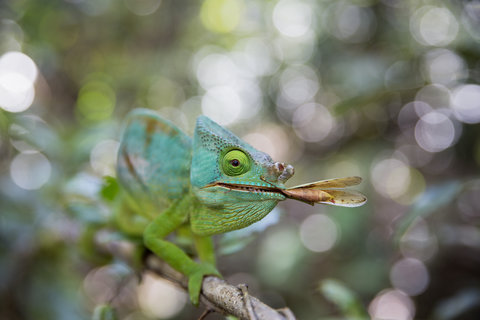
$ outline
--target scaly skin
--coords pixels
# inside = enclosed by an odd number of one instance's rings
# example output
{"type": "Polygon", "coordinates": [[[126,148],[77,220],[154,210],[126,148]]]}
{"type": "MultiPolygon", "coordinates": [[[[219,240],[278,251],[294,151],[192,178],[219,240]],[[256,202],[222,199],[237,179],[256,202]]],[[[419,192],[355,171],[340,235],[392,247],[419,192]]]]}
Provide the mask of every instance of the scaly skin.
{"type": "Polygon", "coordinates": [[[118,155],[117,176],[127,194],[125,203],[126,211],[134,211],[151,221],[143,232],[144,243],[150,250],[189,278],[189,292],[191,301],[197,305],[202,282],[204,275],[221,275],[215,268],[215,261],[211,235],[225,232],[245,227],[261,219],[271,211],[280,200],[284,200],[285,196],[279,192],[267,191],[273,186],[280,189],[284,188],[283,184],[293,173],[293,167],[273,162],[270,156],[253,148],[228,131],[204,116],[198,118],[193,141],[174,125],[151,110],[138,109],[129,114],[118,155]],[[185,224],[189,223],[201,262],[195,262],[175,244],[164,240],[166,236],[185,224]],[[220,163],[225,155],[234,149],[243,152],[243,159],[250,169],[246,172],[236,175],[228,174],[226,166],[230,166],[235,170],[235,165],[220,163]]]}
{"type": "Polygon", "coordinates": [[[193,141],[173,124],[152,111],[138,108],[129,114],[118,155],[117,168],[118,179],[124,190],[124,199],[119,209],[132,219],[138,214],[144,217],[132,222],[118,219],[119,223],[133,233],[143,230],[144,245],[176,269],[189,277],[188,287],[191,301],[197,306],[204,275],[221,275],[216,269],[213,246],[210,236],[246,227],[266,216],[280,201],[291,198],[311,204],[320,203],[354,207],[366,203],[366,198],[359,193],[339,189],[360,183],[361,177],[351,177],[321,181],[286,189],[283,183],[292,176],[294,171],[292,166],[273,161],[269,155],[255,149],[205,116],[200,116],[197,120],[193,141]],[[163,238],[185,225],[189,226],[200,262],[195,262],[179,247],[163,238]]]}

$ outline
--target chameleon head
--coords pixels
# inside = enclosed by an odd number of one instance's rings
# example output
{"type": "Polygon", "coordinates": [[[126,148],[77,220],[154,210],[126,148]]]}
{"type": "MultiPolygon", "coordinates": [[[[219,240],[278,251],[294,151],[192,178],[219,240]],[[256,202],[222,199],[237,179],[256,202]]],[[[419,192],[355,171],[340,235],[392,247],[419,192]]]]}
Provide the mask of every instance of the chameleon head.
{"type": "Polygon", "coordinates": [[[280,190],[285,189],[283,183],[294,174],[293,166],[273,161],[270,156],[254,148],[208,118],[201,115],[197,120],[194,136],[191,175],[192,190],[202,205],[202,208],[191,213],[191,225],[194,232],[201,235],[207,235],[225,232],[245,227],[261,219],[271,211],[278,202],[286,198],[280,190]]]}

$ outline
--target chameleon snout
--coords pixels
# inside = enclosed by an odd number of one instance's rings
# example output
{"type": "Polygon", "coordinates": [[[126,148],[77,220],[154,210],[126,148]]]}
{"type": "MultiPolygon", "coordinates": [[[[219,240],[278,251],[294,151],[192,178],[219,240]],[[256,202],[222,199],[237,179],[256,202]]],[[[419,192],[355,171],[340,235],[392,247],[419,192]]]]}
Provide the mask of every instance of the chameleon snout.
{"type": "Polygon", "coordinates": [[[277,162],[275,162],[272,167],[275,176],[277,176],[278,181],[283,183],[284,182],[290,178],[294,173],[294,169],[291,165],[283,163],[277,162]]]}

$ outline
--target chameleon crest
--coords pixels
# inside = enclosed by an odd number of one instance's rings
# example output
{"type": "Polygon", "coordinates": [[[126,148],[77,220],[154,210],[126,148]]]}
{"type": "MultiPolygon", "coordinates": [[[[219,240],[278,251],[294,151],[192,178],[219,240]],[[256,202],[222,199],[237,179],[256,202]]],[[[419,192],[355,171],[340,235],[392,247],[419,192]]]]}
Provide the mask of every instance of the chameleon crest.
{"type": "Polygon", "coordinates": [[[173,202],[177,201],[189,192],[190,184],[191,138],[186,135],[172,123],[149,110],[137,109],[130,113],[117,158],[117,175],[122,185],[140,208],[140,214],[152,218],[162,211],[171,206],[173,202]]]}

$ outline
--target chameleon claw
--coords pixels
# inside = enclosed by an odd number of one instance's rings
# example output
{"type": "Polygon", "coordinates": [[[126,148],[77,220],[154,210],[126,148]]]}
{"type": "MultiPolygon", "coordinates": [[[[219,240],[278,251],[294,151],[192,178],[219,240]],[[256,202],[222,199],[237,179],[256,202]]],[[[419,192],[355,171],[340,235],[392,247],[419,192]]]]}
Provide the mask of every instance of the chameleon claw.
{"type": "Polygon", "coordinates": [[[198,264],[196,268],[188,275],[188,289],[191,302],[196,306],[198,306],[199,302],[200,293],[202,288],[203,278],[208,275],[216,276],[221,278],[220,274],[213,265],[206,263],[201,263],[203,264],[198,264]]]}

